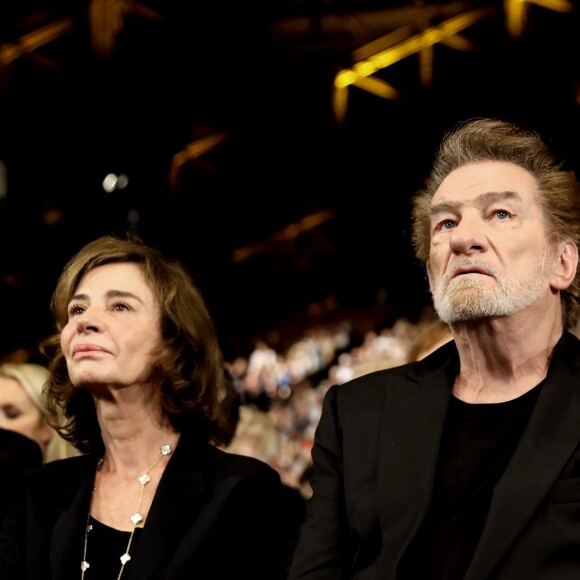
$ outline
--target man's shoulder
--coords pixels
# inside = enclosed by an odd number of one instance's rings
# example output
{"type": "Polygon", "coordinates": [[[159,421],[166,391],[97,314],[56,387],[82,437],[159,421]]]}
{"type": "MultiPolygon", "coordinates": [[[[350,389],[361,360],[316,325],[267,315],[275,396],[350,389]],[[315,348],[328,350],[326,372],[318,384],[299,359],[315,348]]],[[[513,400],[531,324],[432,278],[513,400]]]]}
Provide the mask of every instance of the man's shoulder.
{"type": "Polygon", "coordinates": [[[339,385],[341,389],[347,390],[358,389],[371,389],[384,388],[386,384],[392,383],[394,381],[405,380],[411,367],[416,363],[406,363],[400,365],[382,369],[370,371],[355,377],[346,383],[339,385]]]}
{"type": "Polygon", "coordinates": [[[331,405],[335,404],[341,408],[347,408],[362,407],[366,408],[379,407],[387,394],[401,388],[405,388],[413,382],[409,377],[409,365],[405,364],[398,367],[374,371],[359,376],[347,382],[331,386],[325,397],[331,405]]]}
{"type": "Polygon", "coordinates": [[[414,382],[445,371],[453,360],[456,350],[452,343],[448,343],[429,355],[425,358],[419,361],[413,361],[382,369],[372,371],[358,376],[340,386],[351,389],[360,388],[366,388],[370,389],[377,388],[386,384],[401,381],[410,381],[414,382]]]}
{"type": "Polygon", "coordinates": [[[438,385],[442,376],[446,377],[457,364],[457,351],[452,341],[438,349],[420,361],[414,361],[367,373],[352,379],[345,383],[331,387],[334,392],[331,396],[335,396],[345,401],[361,399],[363,392],[365,398],[372,399],[378,397],[383,397],[385,393],[390,391],[397,392],[408,388],[412,385],[430,385],[435,378],[438,385]]]}

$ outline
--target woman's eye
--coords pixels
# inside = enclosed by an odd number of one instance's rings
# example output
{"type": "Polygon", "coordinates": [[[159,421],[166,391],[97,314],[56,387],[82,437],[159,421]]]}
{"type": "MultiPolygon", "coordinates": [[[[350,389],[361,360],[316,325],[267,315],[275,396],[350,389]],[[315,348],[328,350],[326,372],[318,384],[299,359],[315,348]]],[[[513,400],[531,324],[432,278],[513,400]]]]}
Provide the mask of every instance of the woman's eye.
{"type": "Polygon", "coordinates": [[[127,304],[122,302],[118,302],[113,305],[113,310],[120,311],[126,311],[130,309],[128,305],[127,304]]]}
{"type": "Polygon", "coordinates": [[[83,313],[84,312],[84,308],[79,305],[71,305],[68,310],[69,316],[75,316],[83,313]]]}
{"type": "Polygon", "coordinates": [[[14,420],[18,418],[22,413],[20,409],[14,406],[10,405],[10,406],[4,408],[3,411],[4,414],[7,419],[14,420]]]}

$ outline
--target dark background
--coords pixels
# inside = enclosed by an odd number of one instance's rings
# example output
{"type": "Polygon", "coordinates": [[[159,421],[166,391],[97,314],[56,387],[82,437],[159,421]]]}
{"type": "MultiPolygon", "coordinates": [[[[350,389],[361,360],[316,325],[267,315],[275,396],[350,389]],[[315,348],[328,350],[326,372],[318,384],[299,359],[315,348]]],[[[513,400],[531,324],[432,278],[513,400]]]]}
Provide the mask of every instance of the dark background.
{"type": "MultiPolygon", "coordinates": [[[[520,122],[541,132],[573,169],[579,169],[580,25],[577,11],[566,13],[525,3],[526,23],[519,37],[509,34],[503,2],[394,2],[339,0],[130,2],[109,49],[97,51],[99,36],[93,35],[101,2],[25,0],[0,6],[0,157],[5,165],[4,197],[0,198],[0,358],[22,347],[34,351],[39,340],[53,330],[47,306],[57,277],[66,260],[86,242],[100,234],[132,231],[185,262],[204,292],[228,357],[247,353],[255,338],[277,328],[286,341],[319,321],[369,311],[378,327],[398,316],[417,317],[429,300],[423,270],[415,261],[409,241],[409,199],[425,177],[442,133],[459,121],[472,116],[495,116],[520,122]],[[332,81],[337,71],[354,63],[358,49],[387,34],[407,29],[409,35],[480,8],[494,11],[460,32],[476,49],[466,54],[440,43],[434,45],[432,82],[421,84],[416,53],[375,74],[401,91],[399,101],[388,100],[351,86],[346,116],[339,124],[332,113],[332,81]],[[181,165],[176,185],[168,179],[173,157],[190,143],[218,134],[225,138],[215,148],[181,165]],[[106,194],[100,183],[108,172],[128,175],[129,186],[106,194]],[[297,231],[287,228],[320,211],[328,218],[316,227],[297,231]],[[68,31],[48,41],[38,32],[66,22],[68,31]],[[252,255],[237,261],[235,251],[252,245],[252,255]]],[[[100,29],[112,31],[111,18],[100,29]]]]}

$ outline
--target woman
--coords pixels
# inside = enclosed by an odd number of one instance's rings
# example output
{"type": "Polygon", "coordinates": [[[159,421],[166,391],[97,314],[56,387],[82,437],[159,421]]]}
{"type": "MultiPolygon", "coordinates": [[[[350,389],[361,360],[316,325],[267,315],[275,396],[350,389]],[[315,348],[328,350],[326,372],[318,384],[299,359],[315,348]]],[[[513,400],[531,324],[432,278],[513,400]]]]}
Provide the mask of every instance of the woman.
{"type": "Polygon", "coordinates": [[[71,456],[78,455],[78,451],[69,443],[62,439],[51,426],[44,395],[42,389],[49,376],[48,370],[43,366],[32,363],[12,363],[8,362],[0,364],[0,428],[17,432],[35,441],[41,449],[43,461],[46,462],[71,456]]]}
{"type": "Polygon", "coordinates": [[[235,390],[225,370],[214,326],[200,293],[183,266],[143,243],[106,236],[87,244],[66,265],[56,285],[51,304],[58,334],[48,340],[43,349],[51,358],[47,397],[52,412],[60,411],[65,419],[58,431],[86,455],[41,467],[31,476],[22,504],[6,516],[0,537],[0,578],[35,580],[155,579],[166,580],[223,578],[273,580],[284,577],[284,541],[278,515],[282,483],[276,471],[259,460],[226,453],[218,448],[229,442],[235,429],[235,390]]]}

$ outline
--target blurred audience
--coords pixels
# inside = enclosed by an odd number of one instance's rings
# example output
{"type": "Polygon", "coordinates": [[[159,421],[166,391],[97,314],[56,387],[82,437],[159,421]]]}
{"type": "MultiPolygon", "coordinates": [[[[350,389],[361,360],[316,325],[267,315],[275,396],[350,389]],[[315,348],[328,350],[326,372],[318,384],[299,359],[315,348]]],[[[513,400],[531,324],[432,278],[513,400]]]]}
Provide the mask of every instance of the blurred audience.
{"type": "Polygon", "coordinates": [[[306,499],[310,497],[309,475],[311,468],[311,450],[314,433],[319,420],[324,394],[330,385],[342,383],[354,377],[422,358],[452,338],[448,327],[438,319],[431,307],[427,306],[417,322],[412,322],[403,317],[394,320],[392,325],[381,328],[358,328],[355,319],[326,325],[318,324],[280,352],[261,337],[255,343],[255,349],[248,358],[240,356],[228,363],[244,408],[240,429],[240,438],[233,442],[231,448],[235,453],[257,454],[255,434],[263,429],[252,408],[261,412],[260,416],[273,424],[277,435],[275,444],[267,446],[265,442],[268,438],[262,435],[260,457],[276,469],[286,485],[299,490],[306,499]],[[244,426],[249,415],[253,417],[249,427],[244,426]],[[360,339],[356,339],[355,327],[359,332],[360,339]]]}

